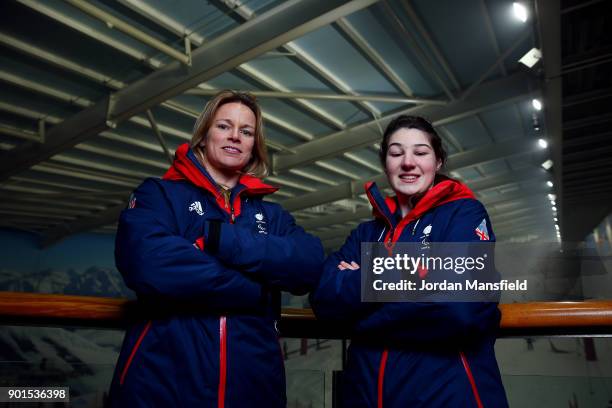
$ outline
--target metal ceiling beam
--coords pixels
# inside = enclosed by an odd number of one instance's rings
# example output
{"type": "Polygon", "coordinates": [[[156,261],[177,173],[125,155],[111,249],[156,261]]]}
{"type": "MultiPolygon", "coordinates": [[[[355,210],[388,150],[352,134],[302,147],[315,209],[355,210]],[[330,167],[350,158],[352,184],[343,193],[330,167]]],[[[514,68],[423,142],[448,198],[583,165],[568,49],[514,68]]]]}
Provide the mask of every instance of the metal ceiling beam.
{"type": "Polygon", "coordinates": [[[88,202],[76,199],[75,197],[67,194],[64,196],[70,200],[64,200],[60,199],[54,195],[29,194],[19,193],[14,193],[9,195],[5,195],[6,199],[13,203],[36,203],[40,204],[41,200],[45,200],[45,206],[51,206],[59,208],[83,210],[84,209],[90,212],[102,210],[106,207],[98,202],[88,202]]]}
{"type": "Polygon", "coordinates": [[[528,219],[523,219],[513,224],[511,227],[501,228],[495,231],[496,235],[506,239],[509,237],[516,236],[520,234],[530,233],[535,234],[550,234],[551,239],[556,235],[553,228],[547,228],[539,223],[538,220],[528,219]]]}
{"type": "Polygon", "coordinates": [[[419,44],[410,31],[409,31],[390,5],[387,0],[383,0],[380,4],[381,8],[384,12],[391,23],[394,29],[406,42],[411,50],[417,58],[421,66],[425,69],[427,73],[433,75],[434,79],[442,89],[449,99],[454,100],[455,96],[441,77],[434,66],[434,63],[428,55],[424,53],[419,44]]]}
{"type": "Polygon", "coordinates": [[[174,158],[173,154],[168,147],[167,143],[158,126],[152,112],[149,108],[146,112],[146,115],[152,129],[170,165],[172,165],[174,158]]]}
{"type": "Polygon", "coordinates": [[[505,200],[494,205],[489,205],[487,202],[480,200],[487,209],[491,217],[504,217],[517,211],[519,211],[525,208],[538,207],[545,207],[550,210],[552,216],[551,204],[544,193],[541,193],[534,197],[534,196],[525,195],[522,190],[514,191],[514,195],[510,193],[504,195],[505,200]]]}
{"type": "MultiPolygon", "coordinates": [[[[292,59],[316,77],[321,79],[343,93],[354,94],[356,93],[345,83],[328,69],[294,43],[290,42],[281,47],[281,50],[286,51],[290,54],[292,59]]],[[[233,14],[230,16],[236,15],[236,20],[240,23],[247,21],[253,18],[255,14],[248,6],[239,0],[232,0],[231,4],[225,0],[213,1],[214,4],[224,7],[233,14]]],[[[378,109],[368,102],[360,101],[356,101],[355,104],[358,108],[365,112],[373,118],[380,115],[378,109]]]]}
{"type": "MultiPolygon", "coordinates": [[[[77,217],[74,216],[45,213],[41,212],[40,209],[38,211],[12,210],[7,209],[5,210],[0,210],[0,214],[6,215],[27,217],[38,218],[42,218],[46,221],[47,220],[73,220],[77,217]]],[[[0,217],[1,219],[5,217],[0,217]]]]}
{"type": "Polygon", "coordinates": [[[564,97],[562,103],[563,108],[569,107],[598,100],[612,97],[612,88],[603,88],[592,91],[575,94],[568,97],[564,97]]]}
{"type": "Polygon", "coordinates": [[[113,125],[162,102],[263,53],[371,4],[375,0],[353,0],[297,1],[284,3],[265,13],[218,37],[199,48],[192,54],[192,65],[188,71],[180,62],[173,62],[144,78],[128,86],[93,106],[64,121],[50,130],[47,140],[43,145],[18,149],[0,163],[0,181],[28,168],[107,129],[113,125]]]}
{"type": "MultiPolygon", "coordinates": [[[[304,65],[309,70],[314,72],[317,76],[322,77],[335,88],[345,90],[340,80],[330,73],[315,60],[304,53],[293,50],[286,54],[298,59],[300,64],[304,65]]],[[[167,26],[178,35],[184,35],[185,29],[177,23],[159,15],[155,10],[137,0],[122,0],[129,6],[155,22],[167,26]]],[[[240,72],[263,87],[277,89],[283,91],[289,90],[246,63],[237,68],[240,72]]],[[[316,118],[323,121],[333,128],[339,128],[343,129],[346,127],[344,123],[331,116],[326,112],[315,105],[302,99],[296,99],[296,103],[316,118]]],[[[254,15],[253,11],[247,6],[236,1],[230,4],[225,1],[212,1],[218,7],[228,9],[228,14],[240,23],[250,20],[254,15]]],[[[363,101],[358,101],[357,105],[373,116],[376,116],[375,109],[372,105],[363,101]]],[[[316,163],[317,166],[323,167],[338,174],[345,175],[341,169],[328,163],[316,163]]],[[[292,128],[293,132],[304,140],[312,140],[314,136],[306,132],[292,128]]],[[[196,43],[200,45],[204,42],[204,38],[196,33],[188,36],[196,43]]],[[[362,165],[371,168],[371,164],[358,160],[352,155],[344,154],[348,159],[362,165]]],[[[197,89],[206,92],[212,90],[205,84],[200,84],[197,89]]],[[[281,147],[276,150],[293,152],[289,148],[281,147]]],[[[297,47],[292,44],[287,44],[284,48],[297,47]]],[[[268,120],[265,112],[264,117],[268,120]]]]}
{"type": "MultiPolygon", "coordinates": [[[[436,99],[429,99],[413,97],[397,96],[385,94],[362,94],[354,95],[308,92],[294,92],[256,91],[248,90],[249,93],[259,98],[296,99],[315,99],[337,101],[365,101],[410,104],[435,105],[447,105],[448,101],[436,99]]],[[[216,89],[210,89],[196,88],[187,91],[187,94],[210,96],[215,94],[220,90],[216,89]]]]}
{"type": "MultiPolygon", "coordinates": [[[[376,176],[350,182],[342,183],[336,186],[319,190],[315,192],[306,194],[290,199],[282,201],[283,207],[289,211],[294,211],[353,197],[362,193],[364,184],[368,181],[375,181],[382,189],[388,186],[386,175],[383,173],[376,176]]],[[[548,178],[546,172],[540,168],[529,168],[520,171],[505,173],[501,175],[489,177],[473,182],[468,183],[469,187],[476,191],[512,183],[521,182],[527,180],[531,181],[539,179],[545,182],[548,178]]],[[[449,157],[448,171],[457,170],[458,166],[469,167],[479,163],[497,159],[505,156],[503,149],[494,148],[488,151],[486,147],[456,154],[449,157]]],[[[515,142],[514,155],[522,147],[524,153],[534,150],[534,146],[528,139],[525,143],[515,142]]]]}
{"type": "MultiPolygon", "coordinates": [[[[557,205],[561,230],[564,234],[566,223],[572,222],[564,213],[563,170],[563,131],[562,106],[561,37],[561,13],[560,0],[536,0],[535,4],[537,16],[539,36],[542,50],[542,61],[544,69],[543,91],[545,124],[546,137],[552,142],[552,152],[554,183],[557,196],[557,205]]],[[[582,222],[579,218],[573,222],[582,222]]]]}
{"type": "Polygon", "coordinates": [[[51,163],[42,163],[34,166],[29,170],[39,172],[66,177],[73,179],[78,179],[125,187],[129,189],[137,186],[141,179],[130,179],[128,178],[101,172],[89,170],[51,163]]]}
{"type": "MultiPolygon", "coordinates": [[[[15,211],[28,212],[35,213],[40,212],[42,206],[33,204],[16,203],[2,202],[0,205],[0,212],[13,210],[15,211]]],[[[89,215],[92,211],[83,210],[83,208],[78,210],[73,208],[68,209],[55,207],[50,206],[45,203],[44,212],[46,214],[51,214],[65,216],[63,215],[74,216],[74,217],[79,216],[89,215]]]]}
{"type": "Polygon", "coordinates": [[[97,41],[101,42],[126,54],[138,61],[141,61],[151,68],[155,69],[160,68],[163,64],[160,59],[148,56],[146,53],[127,44],[123,41],[112,36],[106,31],[96,29],[87,24],[81,19],[76,19],[71,15],[62,12],[57,9],[58,2],[42,2],[34,0],[16,0],[20,3],[78,32],[97,41]]]}
{"type": "Polygon", "coordinates": [[[450,80],[456,90],[460,90],[461,86],[455,75],[452,71],[448,63],[435,43],[435,42],[412,6],[409,0],[401,0],[400,4],[406,12],[409,18],[413,23],[423,38],[427,46],[437,60],[439,64],[443,69],[446,75],[450,80]]]}
{"type": "MultiPolygon", "coordinates": [[[[194,32],[190,32],[186,27],[157,10],[153,7],[139,0],[121,0],[122,3],[144,17],[172,32],[181,38],[185,38],[196,45],[200,46],[207,40],[201,35],[194,32]]],[[[326,112],[320,108],[306,101],[296,100],[294,103],[299,105],[300,109],[308,112],[312,115],[330,126],[334,129],[341,129],[345,127],[342,121],[326,112]]],[[[241,73],[265,88],[275,89],[280,92],[286,90],[285,88],[253,67],[244,64],[236,69],[241,73]]],[[[199,87],[194,90],[201,90],[205,92],[201,95],[211,95],[206,91],[212,91],[199,87]]],[[[279,53],[285,56],[292,56],[295,54],[283,53],[279,53]]],[[[298,134],[298,136],[306,135],[303,131],[298,134]]],[[[266,55],[274,53],[276,51],[270,51],[266,55]]],[[[312,136],[306,138],[306,140],[311,140],[312,136]]],[[[218,90],[212,90],[214,93],[218,90]]]]}
{"type": "Polygon", "coordinates": [[[464,91],[463,91],[461,95],[461,99],[465,99],[484,81],[498,68],[498,66],[502,65],[507,57],[511,54],[531,35],[531,31],[526,30],[518,39],[497,58],[495,62],[488,67],[481,76],[464,91]]]}
{"type": "MultiPolygon", "coordinates": [[[[316,217],[306,220],[300,222],[300,225],[307,230],[312,230],[332,225],[361,220],[362,219],[371,218],[372,214],[372,208],[368,205],[359,208],[354,211],[344,211],[316,217]]],[[[492,199],[483,199],[479,200],[490,210],[498,206],[509,203],[517,202],[517,205],[524,205],[525,201],[524,198],[529,197],[529,198],[540,195],[544,196],[550,189],[543,184],[545,183],[539,183],[540,185],[531,186],[527,188],[523,188],[518,192],[512,192],[500,195],[492,199]]]]}
{"type": "Polygon", "coordinates": [[[308,142],[294,148],[295,154],[273,154],[273,172],[281,172],[296,167],[308,164],[327,157],[333,157],[350,150],[379,142],[381,138],[379,126],[385,127],[396,115],[407,113],[427,117],[436,127],[474,114],[492,109],[527,98],[531,95],[528,88],[529,76],[523,72],[499,80],[483,84],[467,99],[460,101],[456,101],[445,106],[426,106],[401,110],[372,121],[357,125],[331,135],[308,142]]]}
{"type": "Polygon", "coordinates": [[[350,39],[350,40],[386,78],[393,85],[406,96],[413,96],[413,91],[410,87],[393,69],[378,52],[375,47],[371,46],[367,40],[346,18],[341,18],[334,24],[340,31],[343,34],[350,39]]]}
{"type": "Polygon", "coordinates": [[[602,123],[612,121],[612,114],[608,113],[603,113],[603,114],[588,116],[578,119],[573,120],[563,123],[562,128],[563,131],[566,131],[578,129],[585,127],[602,123]]]}
{"type": "Polygon", "coordinates": [[[520,217],[525,216],[535,217],[543,220],[549,221],[552,225],[553,221],[553,217],[550,203],[544,202],[546,201],[542,199],[540,203],[536,203],[524,205],[517,209],[510,211],[501,211],[503,212],[489,214],[492,220],[494,226],[499,225],[504,225],[507,223],[511,223],[520,217]]]}
{"type": "MultiPolygon", "coordinates": [[[[481,11],[482,11],[485,21],[486,28],[495,52],[498,57],[501,55],[499,45],[493,26],[491,19],[489,10],[485,0],[480,0],[481,11]]],[[[507,76],[507,71],[503,62],[500,66],[503,76],[507,76]]]]}
{"type": "Polygon", "coordinates": [[[103,209],[109,205],[116,204],[125,198],[130,193],[113,190],[105,192],[97,191],[61,191],[27,187],[19,185],[5,185],[0,186],[0,190],[11,192],[11,198],[15,197],[16,200],[25,200],[27,196],[31,199],[42,200],[71,199],[73,203],[81,203],[85,200],[87,205],[92,205],[87,201],[92,201],[97,205],[102,205],[99,209],[103,209]]]}
{"type": "Polygon", "coordinates": [[[126,34],[147,45],[181,62],[186,65],[190,65],[191,59],[191,55],[179,51],[165,43],[155,38],[151,35],[116,17],[116,16],[101,9],[92,4],[82,0],[64,0],[78,9],[87,14],[126,34]]]}
{"type": "Polygon", "coordinates": [[[482,164],[499,159],[516,155],[542,151],[536,140],[531,140],[528,138],[514,138],[497,143],[493,143],[477,148],[459,152],[449,156],[447,162],[446,166],[450,171],[472,166],[476,164],[482,164]]]}
{"type": "Polygon", "coordinates": [[[51,228],[44,232],[41,238],[40,243],[41,247],[45,248],[58,242],[67,236],[97,228],[115,222],[118,218],[120,213],[125,206],[123,203],[122,205],[114,206],[88,217],[83,217],[70,222],[60,224],[53,228],[51,228]]]}
{"type": "MultiPolygon", "coordinates": [[[[533,214],[519,215],[515,216],[512,220],[504,221],[500,222],[493,219],[492,220],[494,231],[500,230],[501,231],[506,231],[512,229],[517,225],[521,225],[525,223],[541,224],[541,220],[540,219],[538,213],[531,213],[533,214]]],[[[345,239],[355,227],[353,226],[345,226],[343,227],[335,228],[330,230],[315,232],[310,231],[323,241],[327,241],[335,239],[345,239]]],[[[553,223],[551,220],[550,227],[552,228],[553,223]]],[[[544,225],[542,228],[546,228],[544,225]]]]}
{"type": "MultiPolygon", "coordinates": [[[[168,165],[158,161],[153,161],[149,159],[141,157],[133,152],[125,153],[115,150],[108,149],[85,142],[75,146],[74,149],[93,153],[105,157],[122,160],[130,162],[134,162],[165,171],[168,165]]],[[[64,154],[57,154],[50,159],[54,161],[64,162],[90,168],[123,175],[128,174],[139,179],[154,176],[159,176],[159,173],[136,173],[132,170],[121,168],[114,168],[95,162],[82,160],[70,157],[64,154]]],[[[291,182],[279,177],[275,177],[272,181],[282,185],[286,185],[307,191],[313,191],[313,189],[303,186],[298,183],[291,182]]],[[[16,129],[10,128],[8,134],[28,140],[32,140],[34,137],[32,132],[22,131],[16,129]]],[[[136,141],[130,138],[123,137],[106,132],[102,132],[101,135],[114,141],[119,141],[126,142],[133,145],[136,141]]],[[[140,143],[135,145],[157,152],[161,149],[156,145],[147,144],[140,146],[140,143]]],[[[27,111],[28,117],[38,117],[43,115],[40,113],[27,111]]],[[[284,197],[292,197],[295,195],[280,191],[277,194],[284,197]]],[[[60,123],[60,118],[51,117],[47,119],[52,123],[60,123]]],[[[6,126],[3,126],[0,122],[0,134],[4,131],[6,126]]],[[[20,110],[14,108],[12,110],[20,110]]]]}
{"type": "MultiPolygon", "coordinates": [[[[343,129],[347,126],[339,119],[320,107],[307,100],[299,99],[288,101],[289,105],[305,113],[329,127],[333,130],[343,129]]],[[[255,82],[259,86],[263,88],[278,92],[287,92],[290,90],[269,76],[258,70],[250,64],[245,63],[235,69],[242,75],[246,76],[248,81],[255,82]]]]}
{"type": "MultiPolygon", "coordinates": [[[[91,107],[95,103],[86,98],[43,84],[37,82],[6,71],[0,70],[0,80],[7,82],[19,87],[54,98],[75,106],[82,108],[91,107]]],[[[160,129],[174,136],[184,140],[190,140],[191,134],[187,132],[167,125],[155,125],[160,129]]],[[[128,119],[128,120],[140,126],[153,129],[151,122],[144,118],[139,116],[134,116],[128,119]]]]}
{"type": "MultiPolygon", "coordinates": [[[[0,44],[7,46],[41,61],[71,72],[93,81],[104,85],[116,90],[124,88],[127,84],[115,78],[110,77],[95,70],[84,66],[45,50],[31,45],[16,38],[4,33],[0,33],[0,44]]],[[[306,140],[312,139],[312,136],[300,129],[298,129],[282,120],[263,111],[263,115],[266,122],[290,134],[306,140]]],[[[199,112],[172,100],[167,100],[160,104],[165,108],[196,119],[199,115],[199,112]]],[[[290,151],[289,149],[278,146],[278,150],[290,151]]]]}
{"type": "Polygon", "coordinates": [[[601,2],[605,0],[592,0],[588,1],[584,1],[576,4],[577,5],[566,7],[561,10],[561,14],[564,14],[572,12],[583,8],[589,6],[590,6],[601,2]]]}
{"type": "Polygon", "coordinates": [[[474,191],[478,191],[505,186],[506,185],[516,183],[521,183],[527,181],[538,181],[545,182],[549,177],[548,173],[543,168],[526,168],[520,170],[504,173],[500,175],[487,177],[476,181],[467,183],[468,186],[474,191]]]}
{"type": "MultiPolygon", "coordinates": [[[[127,153],[122,153],[121,151],[108,149],[85,142],[75,146],[75,150],[81,150],[116,159],[134,162],[163,170],[167,170],[167,164],[141,157],[133,152],[127,153]]],[[[0,110],[6,111],[33,119],[38,120],[42,119],[51,124],[58,124],[63,120],[57,117],[4,103],[0,100],[0,110]]],[[[110,132],[103,132],[99,135],[111,141],[124,143],[136,147],[156,152],[162,152],[160,145],[145,142],[132,138],[123,136],[110,132]]],[[[30,140],[27,131],[21,132],[12,132],[11,134],[16,137],[26,136],[23,139],[30,140]]],[[[4,129],[0,126],[0,132],[4,129]]],[[[58,155],[53,156],[55,159],[58,155]]]]}

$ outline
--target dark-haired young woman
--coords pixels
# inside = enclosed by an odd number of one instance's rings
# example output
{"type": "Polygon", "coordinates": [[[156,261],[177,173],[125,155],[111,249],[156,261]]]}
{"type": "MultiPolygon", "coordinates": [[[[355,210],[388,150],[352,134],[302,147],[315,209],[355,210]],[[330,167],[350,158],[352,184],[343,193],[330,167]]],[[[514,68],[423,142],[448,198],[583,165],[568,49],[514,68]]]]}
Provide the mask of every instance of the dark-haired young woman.
{"type": "Polygon", "coordinates": [[[495,302],[405,302],[371,303],[361,302],[360,243],[383,241],[391,245],[398,242],[453,242],[495,241],[487,211],[465,185],[438,173],[447,159],[440,138],[430,123],[420,117],[399,116],[388,125],[381,143],[380,158],[394,195],[383,200],[374,184],[366,184],[366,191],[374,209],[375,219],[361,224],[351,233],[342,247],[327,259],[319,286],[311,296],[311,303],[318,318],[348,323],[353,331],[342,393],[343,407],[455,407],[504,407],[508,406],[493,348],[501,315],[495,302]]]}

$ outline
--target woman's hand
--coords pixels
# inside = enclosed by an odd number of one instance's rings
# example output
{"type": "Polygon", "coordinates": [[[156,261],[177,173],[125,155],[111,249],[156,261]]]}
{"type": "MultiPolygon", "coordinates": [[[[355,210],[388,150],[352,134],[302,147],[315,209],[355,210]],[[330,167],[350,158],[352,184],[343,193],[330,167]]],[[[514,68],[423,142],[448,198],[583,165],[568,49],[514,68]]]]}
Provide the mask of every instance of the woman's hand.
{"type": "Polygon", "coordinates": [[[360,265],[353,261],[352,260],[350,264],[344,261],[341,261],[337,266],[339,270],[344,270],[348,269],[352,270],[356,270],[360,268],[360,265]]]}

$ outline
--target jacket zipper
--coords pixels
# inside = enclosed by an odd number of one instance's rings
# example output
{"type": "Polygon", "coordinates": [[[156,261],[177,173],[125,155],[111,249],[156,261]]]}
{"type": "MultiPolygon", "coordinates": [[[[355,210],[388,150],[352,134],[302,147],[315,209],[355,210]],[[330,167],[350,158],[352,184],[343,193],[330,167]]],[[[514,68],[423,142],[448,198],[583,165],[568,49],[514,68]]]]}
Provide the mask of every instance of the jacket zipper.
{"type": "MultiPolygon", "coordinates": [[[[218,408],[224,408],[225,404],[225,398],[227,375],[227,316],[220,316],[219,321],[220,351],[219,355],[220,361],[219,377],[218,400],[218,408]]],[[[230,210],[230,223],[235,223],[235,216],[234,207],[230,199],[227,195],[224,195],[225,201],[225,208],[230,210]]]]}
{"type": "Polygon", "coordinates": [[[121,373],[120,378],[120,385],[123,385],[126,376],[129,368],[136,353],[142,342],[144,338],[148,332],[153,321],[149,320],[143,329],[136,342],[129,356],[121,373]]]}

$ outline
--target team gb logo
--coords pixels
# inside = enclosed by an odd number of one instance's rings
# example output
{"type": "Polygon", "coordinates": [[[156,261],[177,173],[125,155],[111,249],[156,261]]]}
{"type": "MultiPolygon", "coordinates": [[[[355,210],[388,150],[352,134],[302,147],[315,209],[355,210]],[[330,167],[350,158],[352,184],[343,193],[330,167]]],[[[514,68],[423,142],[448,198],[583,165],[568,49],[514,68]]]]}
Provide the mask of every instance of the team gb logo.
{"type": "Polygon", "coordinates": [[[267,234],[266,222],[265,222],[263,213],[255,213],[255,217],[258,233],[263,234],[267,234]]]}

